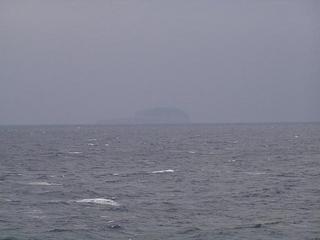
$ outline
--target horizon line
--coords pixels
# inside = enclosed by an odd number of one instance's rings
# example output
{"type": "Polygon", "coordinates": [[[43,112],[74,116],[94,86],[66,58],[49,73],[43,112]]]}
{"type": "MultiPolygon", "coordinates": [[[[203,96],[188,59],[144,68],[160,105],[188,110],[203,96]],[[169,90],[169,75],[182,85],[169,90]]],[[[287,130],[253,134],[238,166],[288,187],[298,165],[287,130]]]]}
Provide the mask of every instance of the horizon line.
{"type": "Polygon", "coordinates": [[[236,125],[243,124],[320,124],[320,120],[315,120],[317,121],[252,121],[224,122],[196,122],[174,123],[22,123],[4,124],[0,124],[1,128],[3,126],[144,126],[144,125],[148,126],[157,125],[155,126],[162,125],[166,126],[171,125],[219,125],[228,124],[232,125],[232,124],[236,125]]]}

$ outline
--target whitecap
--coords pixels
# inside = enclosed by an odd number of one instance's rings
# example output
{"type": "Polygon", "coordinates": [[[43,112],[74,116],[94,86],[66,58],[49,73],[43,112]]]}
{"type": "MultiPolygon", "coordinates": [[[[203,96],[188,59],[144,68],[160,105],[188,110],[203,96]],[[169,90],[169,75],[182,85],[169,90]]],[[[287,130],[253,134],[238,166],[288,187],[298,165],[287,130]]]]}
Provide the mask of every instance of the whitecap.
{"type": "Polygon", "coordinates": [[[35,209],[25,212],[28,216],[28,217],[41,219],[45,218],[43,211],[39,209],[35,209]]]}
{"type": "Polygon", "coordinates": [[[154,174],[161,173],[172,173],[175,171],[171,169],[166,169],[168,170],[160,170],[151,172],[154,174]]]}
{"type": "Polygon", "coordinates": [[[13,202],[13,200],[5,198],[6,199],[1,199],[0,197],[0,201],[7,202],[13,202]]]}
{"type": "Polygon", "coordinates": [[[188,151],[188,153],[193,154],[197,153],[194,151],[188,151]]]}
{"type": "Polygon", "coordinates": [[[95,198],[91,199],[85,199],[77,200],[74,202],[81,203],[92,203],[104,205],[119,206],[120,206],[120,204],[110,199],[98,198],[95,198]]]}
{"type": "Polygon", "coordinates": [[[96,144],[91,143],[88,143],[88,146],[94,146],[96,144]]]}
{"type": "Polygon", "coordinates": [[[53,183],[43,182],[30,182],[26,184],[28,184],[28,185],[43,186],[57,186],[62,184],[53,183]]]}
{"type": "Polygon", "coordinates": [[[71,154],[81,154],[83,152],[75,151],[71,151],[67,153],[71,154]]]}

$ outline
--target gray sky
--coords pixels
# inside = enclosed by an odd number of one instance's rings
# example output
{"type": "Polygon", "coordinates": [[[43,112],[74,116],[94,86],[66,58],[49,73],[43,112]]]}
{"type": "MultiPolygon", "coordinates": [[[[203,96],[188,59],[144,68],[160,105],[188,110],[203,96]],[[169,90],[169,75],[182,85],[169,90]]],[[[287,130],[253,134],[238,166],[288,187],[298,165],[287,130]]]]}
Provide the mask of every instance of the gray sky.
{"type": "Polygon", "coordinates": [[[187,111],[194,122],[314,121],[320,121],[320,1],[314,0],[178,0],[27,0],[0,0],[0,124],[77,123],[89,123],[104,119],[130,117],[135,111],[150,107],[178,107],[187,111]]]}

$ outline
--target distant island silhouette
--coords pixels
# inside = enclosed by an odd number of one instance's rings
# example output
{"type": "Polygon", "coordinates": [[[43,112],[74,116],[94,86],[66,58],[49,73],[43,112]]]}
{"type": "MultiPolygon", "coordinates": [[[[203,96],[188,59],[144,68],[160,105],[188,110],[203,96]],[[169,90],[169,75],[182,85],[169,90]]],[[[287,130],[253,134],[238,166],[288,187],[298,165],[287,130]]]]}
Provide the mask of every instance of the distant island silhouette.
{"type": "Polygon", "coordinates": [[[116,119],[114,119],[106,120],[98,122],[98,124],[182,124],[189,123],[190,119],[187,113],[182,110],[178,108],[172,107],[157,107],[155,108],[150,108],[139,111],[136,112],[132,118],[116,119]]]}
{"type": "Polygon", "coordinates": [[[177,108],[169,108],[160,107],[156,108],[151,108],[136,112],[134,119],[136,123],[165,124],[187,123],[191,121],[190,120],[188,114],[182,110],[177,108]]]}

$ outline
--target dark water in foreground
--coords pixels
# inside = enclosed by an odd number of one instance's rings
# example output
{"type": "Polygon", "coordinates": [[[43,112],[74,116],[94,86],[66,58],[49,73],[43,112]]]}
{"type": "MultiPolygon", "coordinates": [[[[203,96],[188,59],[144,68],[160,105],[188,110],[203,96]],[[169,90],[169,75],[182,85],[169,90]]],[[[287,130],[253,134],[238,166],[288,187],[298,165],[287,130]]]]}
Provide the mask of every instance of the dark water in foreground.
{"type": "Polygon", "coordinates": [[[291,239],[295,240],[308,239],[320,239],[320,124],[254,124],[250,125],[200,125],[178,126],[104,126],[0,127],[0,239],[133,239],[291,239]]]}

